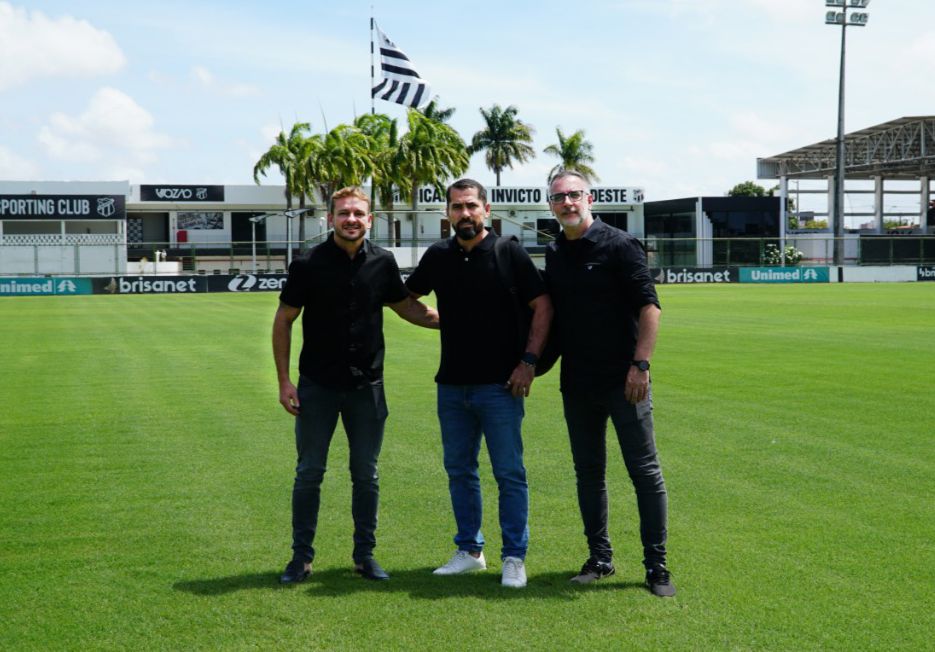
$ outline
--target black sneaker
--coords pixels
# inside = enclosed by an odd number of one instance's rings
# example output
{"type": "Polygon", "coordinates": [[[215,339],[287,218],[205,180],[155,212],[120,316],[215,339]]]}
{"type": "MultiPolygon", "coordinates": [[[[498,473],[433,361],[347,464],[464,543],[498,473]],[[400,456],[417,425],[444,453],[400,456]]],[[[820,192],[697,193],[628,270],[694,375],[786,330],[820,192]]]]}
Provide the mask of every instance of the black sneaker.
{"type": "Polygon", "coordinates": [[[615,568],[611,562],[600,561],[593,558],[589,558],[582,567],[580,573],[570,579],[571,582],[579,584],[587,584],[615,574],[615,568]]]}
{"type": "Polygon", "coordinates": [[[310,574],[311,570],[311,566],[310,562],[305,562],[301,560],[294,559],[289,562],[280,578],[280,582],[285,585],[299,583],[305,580],[310,574]]]}
{"type": "Polygon", "coordinates": [[[653,594],[660,597],[670,597],[675,595],[676,591],[675,587],[671,580],[670,572],[663,565],[655,565],[648,568],[646,574],[646,585],[653,594]]]}

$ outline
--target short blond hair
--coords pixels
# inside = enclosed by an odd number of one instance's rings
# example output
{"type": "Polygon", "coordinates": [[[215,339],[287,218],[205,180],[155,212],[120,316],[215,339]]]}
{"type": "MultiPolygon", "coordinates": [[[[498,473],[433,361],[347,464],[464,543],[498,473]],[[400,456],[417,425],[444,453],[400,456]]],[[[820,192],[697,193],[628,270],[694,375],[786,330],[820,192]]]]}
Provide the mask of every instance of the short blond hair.
{"type": "Polygon", "coordinates": [[[336,190],[331,196],[329,206],[329,214],[333,214],[334,210],[335,200],[348,197],[354,197],[362,200],[367,203],[369,213],[370,202],[369,198],[359,186],[349,186],[336,190]]]}

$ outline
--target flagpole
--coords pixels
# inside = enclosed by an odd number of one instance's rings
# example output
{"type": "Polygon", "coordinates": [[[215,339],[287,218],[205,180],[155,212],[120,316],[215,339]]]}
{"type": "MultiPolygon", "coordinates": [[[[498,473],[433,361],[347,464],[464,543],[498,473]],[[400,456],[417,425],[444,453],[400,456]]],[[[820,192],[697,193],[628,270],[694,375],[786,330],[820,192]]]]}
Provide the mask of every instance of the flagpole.
{"type": "MultiPolygon", "coordinates": [[[[371,115],[375,114],[375,102],[372,90],[375,84],[374,55],[374,20],[373,15],[371,15],[370,22],[371,41],[370,45],[371,63],[370,69],[371,75],[371,115]]],[[[371,6],[371,14],[373,13],[373,6],[371,6]]]]}

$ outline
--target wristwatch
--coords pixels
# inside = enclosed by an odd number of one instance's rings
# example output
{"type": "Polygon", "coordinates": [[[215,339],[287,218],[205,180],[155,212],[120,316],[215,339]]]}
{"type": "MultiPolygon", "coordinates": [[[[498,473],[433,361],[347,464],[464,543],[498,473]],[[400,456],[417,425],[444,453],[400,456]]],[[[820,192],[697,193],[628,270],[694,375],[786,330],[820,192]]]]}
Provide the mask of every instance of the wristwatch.
{"type": "Polygon", "coordinates": [[[639,370],[644,372],[650,370],[650,362],[647,360],[633,360],[630,365],[637,367],[639,370]]]}
{"type": "Polygon", "coordinates": [[[523,354],[521,358],[521,362],[527,366],[534,367],[538,361],[538,356],[528,351],[523,354]]]}

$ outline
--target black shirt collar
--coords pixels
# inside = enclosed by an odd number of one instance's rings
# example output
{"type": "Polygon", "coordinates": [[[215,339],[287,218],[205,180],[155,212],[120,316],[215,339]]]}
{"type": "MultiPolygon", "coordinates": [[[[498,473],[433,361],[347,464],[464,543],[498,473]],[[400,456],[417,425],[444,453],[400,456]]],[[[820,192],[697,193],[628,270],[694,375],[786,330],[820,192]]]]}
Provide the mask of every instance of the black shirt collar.
{"type": "MultiPolygon", "coordinates": [[[[475,245],[471,251],[484,252],[492,249],[498,236],[493,230],[488,229],[485,237],[475,245]]],[[[452,236],[452,241],[456,251],[461,252],[465,251],[461,243],[457,238],[457,236],[452,236]]]]}
{"type": "MultiPolygon", "coordinates": [[[[336,244],[333,230],[323,244],[333,255],[340,255],[347,259],[347,252],[336,244]]],[[[365,257],[373,251],[373,245],[368,238],[365,237],[362,245],[353,258],[356,259],[362,255],[365,257]]]]}
{"type": "Polygon", "coordinates": [[[599,241],[600,237],[603,235],[607,228],[606,224],[599,218],[595,217],[593,222],[581,237],[574,241],[568,240],[563,229],[558,238],[559,242],[563,244],[568,244],[574,242],[586,241],[592,244],[599,241]]]}

